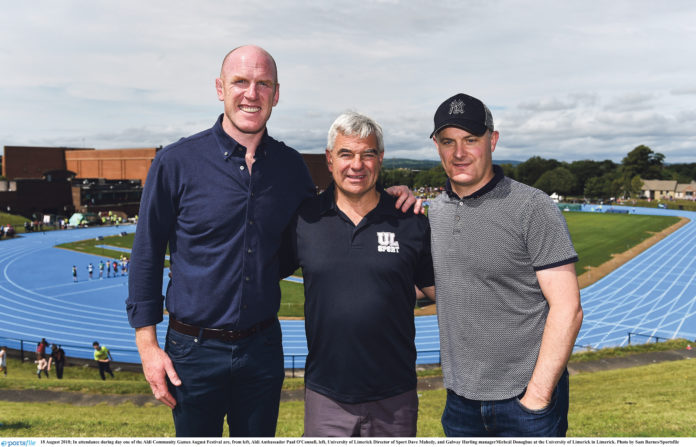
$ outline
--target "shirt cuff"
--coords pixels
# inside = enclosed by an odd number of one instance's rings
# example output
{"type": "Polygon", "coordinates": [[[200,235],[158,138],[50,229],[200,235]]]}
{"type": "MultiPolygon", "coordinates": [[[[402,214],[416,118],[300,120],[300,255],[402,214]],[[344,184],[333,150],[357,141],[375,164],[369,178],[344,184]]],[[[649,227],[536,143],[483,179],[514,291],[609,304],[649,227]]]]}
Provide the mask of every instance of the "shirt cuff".
{"type": "Polygon", "coordinates": [[[542,266],[537,267],[533,267],[534,271],[537,271],[544,270],[565,265],[572,263],[577,263],[580,259],[576,256],[573,257],[565,260],[550,264],[542,266]]]}
{"type": "Polygon", "coordinates": [[[163,299],[158,300],[140,301],[135,302],[129,299],[126,300],[126,307],[129,323],[133,328],[137,328],[155,325],[163,321],[163,299]]]}

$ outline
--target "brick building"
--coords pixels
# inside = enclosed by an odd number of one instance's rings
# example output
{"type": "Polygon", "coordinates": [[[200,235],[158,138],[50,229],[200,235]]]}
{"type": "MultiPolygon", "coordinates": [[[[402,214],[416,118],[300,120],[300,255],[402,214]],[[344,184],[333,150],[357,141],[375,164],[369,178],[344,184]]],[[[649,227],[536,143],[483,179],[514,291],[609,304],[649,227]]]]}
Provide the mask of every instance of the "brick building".
{"type": "MultiPolygon", "coordinates": [[[[137,214],[141,193],[151,164],[159,148],[109,149],[15,146],[6,146],[2,163],[2,174],[6,180],[0,180],[0,210],[7,211],[8,206],[13,213],[30,217],[34,214],[47,213],[69,215],[76,211],[122,211],[129,215],[137,214]]],[[[324,154],[302,154],[315,183],[320,190],[326,189],[331,180],[324,154]]]]}
{"type": "Polygon", "coordinates": [[[138,148],[136,149],[70,150],[66,150],[64,158],[67,169],[76,173],[76,178],[82,179],[95,178],[102,178],[108,180],[138,180],[144,185],[149,168],[159,148],[138,148]]]}
{"type": "Polygon", "coordinates": [[[96,150],[92,148],[5,146],[1,173],[5,178],[0,187],[0,210],[9,206],[12,212],[30,217],[44,213],[68,215],[75,211],[121,210],[131,214],[136,213],[140,195],[149,167],[158,148],[96,150]]]}

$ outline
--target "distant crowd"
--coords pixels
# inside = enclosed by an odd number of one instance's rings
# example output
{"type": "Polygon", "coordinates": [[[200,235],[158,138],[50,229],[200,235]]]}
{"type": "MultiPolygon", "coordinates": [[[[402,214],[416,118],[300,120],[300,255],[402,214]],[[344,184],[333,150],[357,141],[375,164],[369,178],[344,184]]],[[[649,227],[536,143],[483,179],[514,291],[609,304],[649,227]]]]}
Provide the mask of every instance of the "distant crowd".
{"type": "MultiPolygon", "coordinates": [[[[43,376],[49,379],[49,373],[53,367],[56,379],[62,379],[67,356],[61,346],[54,343],[50,345],[50,354],[46,354],[49,344],[44,337],[37,345],[35,353],[36,375],[39,380],[43,376]]],[[[100,345],[98,341],[93,341],[94,355],[94,359],[97,363],[99,368],[99,373],[102,380],[106,380],[106,373],[114,379],[114,374],[111,369],[110,363],[113,359],[111,354],[106,346],[100,345]]],[[[0,370],[6,378],[8,374],[7,359],[7,347],[3,345],[0,349],[0,370]]]]}
{"type": "MultiPolygon", "coordinates": [[[[104,279],[104,274],[105,270],[107,279],[112,276],[112,269],[113,271],[113,277],[117,277],[119,274],[119,267],[120,269],[120,276],[126,276],[128,273],[130,262],[129,258],[122,254],[119,261],[115,260],[105,260],[107,261],[100,260],[97,266],[99,279],[104,279]]],[[[89,263],[86,268],[88,273],[88,277],[90,280],[94,279],[94,273],[95,267],[93,263],[89,263]]],[[[77,268],[74,264],[72,267],[72,272],[73,282],[78,282],[78,272],[77,268]]]]}
{"type": "Polygon", "coordinates": [[[15,233],[15,229],[14,228],[11,224],[6,224],[8,225],[0,226],[0,238],[9,238],[14,237],[15,233]]]}
{"type": "MultiPolygon", "coordinates": [[[[118,225],[131,222],[137,223],[137,215],[133,218],[124,218],[122,214],[109,211],[106,211],[95,214],[88,213],[84,215],[80,214],[80,218],[71,222],[72,218],[70,219],[63,217],[52,216],[50,222],[40,220],[34,215],[32,220],[28,220],[23,223],[24,232],[27,233],[58,229],[67,229],[73,227],[86,227],[90,225],[118,225]]],[[[0,239],[5,238],[12,238],[18,233],[13,225],[9,223],[6,224],[0,223],[0,239]]]]}

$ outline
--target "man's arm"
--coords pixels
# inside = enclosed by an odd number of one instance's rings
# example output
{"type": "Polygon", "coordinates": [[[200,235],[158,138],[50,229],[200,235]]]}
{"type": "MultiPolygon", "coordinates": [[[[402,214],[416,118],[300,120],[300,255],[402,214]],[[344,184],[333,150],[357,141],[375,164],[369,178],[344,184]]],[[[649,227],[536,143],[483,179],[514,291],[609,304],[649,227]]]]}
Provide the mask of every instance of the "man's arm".
{"type": "Polygon", "coordinates": [[[550,403],[554,389],[565,369],[583,320],[583,312],[581,307],[579,288],[574,263],[561,266],[537,271],[537,278],[543,294],[548,302],[549,309],[537,362],[525,394],[520,401],[524,406],[530,409],[540,409],[545,407],[550,403]]]}
{"type": "Polygon", "coordinates": [[[424,214],[424,210],[421,199],[416,199],[411,190],[406,185],[399,185],[386,188],[385,190],[388,194],[398,198],[395,205],[397,209],[401,209],[404,213],[408,211],[412,205],[414,214],[424,214]]]}
{"type": "Polygon", "coordinates": [[[159,346],[156,335],[156,326],[152,325],[135,329],[136,344],[140,355],[144,374],[151,388],[156,399],[173,409],[176,405],[176,401],[169,391],[165,377],[165,374],[174,386],[178,386],[182,384],[169,357],[159,346]]]}
{"type": "Polygon", "coordinates": [[[424,294],[426,296],[432,301],[436,301],[435,286],[432,286],[428,287],[423,287],[421,290],[424,294]]]}
{"type": "Polygon", "coordinates": [[[297,259],[296,227],[298,216],[296,214],[283,232],[281,239],[281,244],[278,255],[279,265],[280,279],[286,278],[294,273],[299,267],[299,263],[297,259]]]}
{"type": "MultiPolygon", "coordinates": [[[[131,254],[131,267],[128,279],[128,297],[126,301],[126,308],[130,325],[134,328],[155,325],[163,320],[162,311],[164,298],[162,294],[163,282],[162,274],[165,260],[166,249],[177,218],[176,191],[175,181],[171,177],[178,178],[163,164],[161,155],[165,151],[160,151],[151,165],[143,192],[136,231],[131,254]]],[[[118,266],[114,260],[114,272],[118,266]]]]}
{"type": "Polygon", "coordinates": [[[421,299],[424,297],[426,297],[433,301],[437,300],[436,299],[435,294],[435,286],[434,286],[419,288],[417,286],[415,287],[416,291],[416,297],[417,299],[421,299]]]}

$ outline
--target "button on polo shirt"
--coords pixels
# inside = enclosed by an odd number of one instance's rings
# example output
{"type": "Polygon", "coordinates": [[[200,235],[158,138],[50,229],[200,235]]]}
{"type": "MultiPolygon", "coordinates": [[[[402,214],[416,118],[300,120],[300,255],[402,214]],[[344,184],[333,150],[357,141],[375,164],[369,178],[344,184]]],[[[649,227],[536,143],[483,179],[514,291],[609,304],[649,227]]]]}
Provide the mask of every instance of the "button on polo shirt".
{"type": "Polygon", "coordinates": [[[304,375],[307,388],[342,402],[355,403],[383,399],[414,389],[416,385],[415,362],[416,358],[414,316],[415,297],[414,284],[424,288],[434,284],[430,244],[430,232],[427,217],[395,210],[395,200],[382,191],[378,205],[357,226],[335,206],[333,184],[326,192],[304,204],[295,223],[292,238],[297,262],[303,269],[305,292],[305,323],[309,352],[304,375]]]}

